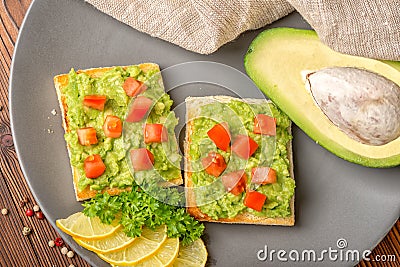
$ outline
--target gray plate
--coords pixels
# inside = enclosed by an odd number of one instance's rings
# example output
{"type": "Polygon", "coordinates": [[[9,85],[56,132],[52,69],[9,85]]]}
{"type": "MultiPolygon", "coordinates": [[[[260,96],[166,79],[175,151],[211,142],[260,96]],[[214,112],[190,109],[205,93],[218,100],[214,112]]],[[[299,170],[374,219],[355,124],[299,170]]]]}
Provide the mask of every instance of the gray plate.
{"type": "MultiPolygon", "coordinates": [[[[141,33],[99,12],[81,0],[36,0],[31,7],[24,23],[16,46],[10,81],[10,98],[12,129],[19,158],[26,178],[36,198],[50,222],[54,225],[56,219],[65,217],[81,209],[80,204],[75,201],[70,170],[56,94],[53,85],[52,76],[67,72],[71,66],[77,69],[102,66],[125,65],[143,62],[157,62],[163,68],[179,63],[199,60],[220,62],[243,71],[243,57],[249,44],[259,31],[248,32],[210,56],[199,55],[141,33]],[[55,108],[58,112],[57,116],[51,115],[50,111],[55,108]],[[51,129],[55,133],[49,134],[46,129],[51,129]]],[[[341,160],[316,144],[299,129],[294,127],[294,148],[295,174],[297,182],[296,195],[296,227],[286,227],[206,224],[206,241],[209,252],[209,264],[220,266],[262,266],[271,263],[269,258],[265,262],[257,260],[257,252],[267,245],[269,251],[282,249],[287,251],[286,258],[291,250],[297,250],[301,255],[304,249],[314,249],[319,257],[323,250],[342,248],[345,242],[337,243],[338,238],[346,239],[347,247],[338,251],[339,260],[331,260],[328,254],[324,253],[324,265],[353,265],[355,261],[340,260],[340,255],[355,249],[362,251],[373,248],[389,230],[400,214],[399,174],[400,168],[382,169],[370,169],[341,160]]],[[[71,238],[61,234],[64,239],[93,266],[108,266],[94,254],[79,247],[71,238]]],[[[295,13],[275,23],[271,27],[285,26],[301,28],[310,27],[295,13]]],[[[259,94],[255,89],[238,88],[238,94],[243,96],[259,94]]],[[[171,95],[177,102],[183,100],[178,90],[171,95]]],[[[214,92],[212,86],[203,90],[204,95],[214,92]]],[[[273,265],[282,264],[274,253],[273,265]]],[[[297,264],[308,266],[311,262],[298,260],[297,264]]],[[[289,265],[294,265],[293,261],[289,259],[289,265]]],[[[196,88],[188,89],[198,93],[196,88]]],[[[295,252],[290,252],[292,257],[296,256],[295,252]]]]}

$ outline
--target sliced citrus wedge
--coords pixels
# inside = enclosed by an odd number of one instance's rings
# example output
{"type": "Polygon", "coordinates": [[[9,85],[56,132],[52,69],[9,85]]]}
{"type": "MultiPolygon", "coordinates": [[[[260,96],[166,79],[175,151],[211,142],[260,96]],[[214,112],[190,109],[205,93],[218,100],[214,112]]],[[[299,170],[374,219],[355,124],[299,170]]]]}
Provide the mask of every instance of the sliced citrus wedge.
{"type": "Polygon", "coordinates": [[[165,241],[167,237],[166,236],[167,227],[164,225],[163,225],[153,230],[147,227],[143,227],[141,237],[143,237],[154,242],[160,243],[165,241]]]}
{"type": "Polygon", "coordinates": [[[174,267],[198,267],[202,265],[199,265],[190,261],[178,258],[174,261],[173,266],[174,267]]]}
{"type": "Polygon", "coordinates": [[[154,256],[156,258],[162,263],[162,266],[171,266],[175,260],[178,256],[180,246],[179,242],[179,238],[168,238],[166,242],[164,243],[162,247],[154,256]]]}
{"type": "MultiPolygon", "coordinates": [[[[153,256],[151,257],[150,257],[144,261],[138,264],[127,266],[128,267],[161,267],[165,266],[155,257],[153,256]]],[[[118,266],[110,264],[112,265],[110,266],[117,267],[121,267],[123,266],[118,266]]]]}
{"type": "Polygon", "coordinates": [[[186,246],[180,246],[178,257],[175,261],[173,265],[175,267],[182,267],[184,266],[191,267],[198,266],[196,267],[205,266],[207,259],[208,254],[205,246],[202,240],[200,238],[186,246]]]}
{"type": "Polygon", "coordinates": [[[86,240],[74,237],[74,239],[78,244],[87,249],[97,253],[106,253],[118,251],[123,249],[129,245],[134,242],[135,238],[129,237],[125,234],[122,227],[121,227],[111,235],[102,239],[96,240],[86,240]]]}
{"type": "Polygon", "coordinates": [[[136,265],[142,262],[158,252],[163,244],[167,239],[166,226],[161,226],[154,230],[144,228],[141,236],[136,238],[130,245],[121,250],[115,252],[105,253],[98,253],[98,256],[107,262],[113,265],[119,266],[123,266],[136,265]]]}
{"type": "MultiPolygon", "coordinates": [[[[143,261],[135,265],[131,265],[131,266],[140,267],[164,267],[171,266],[175,260],[178,255],[179,249],[179,238],[167,238],[167,239],[160,248],[157,253],[143,261]]],[[[120,266],[116,266],[114,267],[118,267],[120,266]]]]}
{"type": "Polygon", "coordinates": [[[89,217],[80,212],[71,215],[65,219],[58,219],[55,224],[64,232],[76,238],[88,240],[97,240],[105,238],[112,235],[114,232],[120,228],[120,225],[116,223],[110,224],[112,225],[103,224],[97,216],[93,218],[89,217]]]}

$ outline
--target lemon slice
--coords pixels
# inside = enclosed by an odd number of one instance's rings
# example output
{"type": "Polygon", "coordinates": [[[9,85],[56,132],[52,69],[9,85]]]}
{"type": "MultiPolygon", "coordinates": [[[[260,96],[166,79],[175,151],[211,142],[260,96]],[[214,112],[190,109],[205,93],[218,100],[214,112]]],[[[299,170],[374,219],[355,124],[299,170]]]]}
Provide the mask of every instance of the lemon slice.
{"type": "Polygon", "coordinates": [[[162,266],[171,266],[172,264],[178,256],[178,254],[180,246],[179,242],[179,238],[168,238],[166,242],[165,242],[160,250],[153,256],[156,258],[162,263],[162,266]]]}
{"type": "Polygon", "coordinates": [[[165,225],[161,225],[163,226],[160,226],[154,230],[151,229],[147,227],[143,227],[141,237],[143,237],[154,242],[160,243],[165,241],[167,238],[166,231],[167,233],[167,228],[165,225]]]}
{"type": "MultiPolygon", "coordinates": [[[[138,264],[132,265],[129,266],[131,267],[163,267],[164,265],[155,257],[151,257],[138,264]]],[[[117,267],[121,267],[123,266],[118,266],[110,264],[112,265],[110,266],[117,267]]]]}
{"type": "Polygon", "coordinates": [[[103,224],[97,216],[93,218],[89,217],[80,212],[78,212],[71,215],[65,219],[58,219],[55,224],[64,232],[76,238],[88,240],[96,240],[105,238],[112,235],[120,226],[120,225],[116,223],[110,224],[112,225],[103,224]]]}
{"type": "Polygon", "coordinates": [[[74,239],[78,244],[87,249],[97,253],[106,253],[118,251],[123,249],[129,245],[134,242],[135,238],[129,237],[123,232],[123,228],[122,227],[117,230],[111,235],[102,239],[98,240],[86,240],[74,237],[74,239]]]}
{"type": "Polygon", "coordinates": [[[98,253],[98,256],[110,264],[120,266],[124,266],[135,265],[142,262],[153,255],[158,252],[163,244],[167,240],[166,229],[166,225],[159,227],[153,231],[153,230],[147,228],[143,228],[142,235],[138,237],[128,246],[121,250],[115,252],[105,253],[98,253]]]}
{"type": "MultiPolygon", "coordinates": [[[[132,265],[130,266],[141,267],[164,267],[171,266],[172,264],[175,260],[178,255],[179,249],[179,238],[167,238],[167,239],[160,248],[157,253],[136,265],[132,265]]],[[[113,266],[116,267],[120,267],[118,266],[113,266]]]]}
{"type": "Polygon", "coordinates": [[[202,240],[200,238],[186,246],[181,246],[179,252],[178,257],[175,261],[173,266],[176,267],[181,267],[186,266],[191,267],[198,266],[196,267],[205,266],[207,259],[208,254],[205,246],[202,240]]]}
{"type": "Polygon", "coordinates": [[[173,266],[174,267],[197,267],[201,266],[187,260],[182,259],[178,258],[174,261],[173,266]]]}

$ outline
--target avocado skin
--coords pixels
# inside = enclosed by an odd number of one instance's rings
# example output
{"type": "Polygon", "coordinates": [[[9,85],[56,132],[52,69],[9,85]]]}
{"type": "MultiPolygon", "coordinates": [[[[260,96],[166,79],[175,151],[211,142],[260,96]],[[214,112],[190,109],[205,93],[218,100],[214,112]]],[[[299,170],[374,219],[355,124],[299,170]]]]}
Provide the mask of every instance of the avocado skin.
{"type": "MultiPolygon", "coordinates": [[[[273,28],[262,32],[252,41],[244,58],[244,66],[247,73],[260,90],[267,96],[281,109],[288,115],[290,119],[310,137],[320,145],[337,156],[347,161],[368,167],[381,168],[386,168],[400,165],[400,153],[399,138],[384,146],[372,148],[380,150],[381,154],[385,154],[386,151],[392,151],[390,156],[371,157],[362,153],[357,153],[353,151],[352,146],[358,146],[355,141],[349,146],[340,145],[340,135],[332,139],[325,136],[324,132],[330,129],[319,129],[313,122],[301,114],[308,111],[304,106],[298,106],[288,105],[287,97],[291,97],[286,92],[293,90],[298,90],[302,88],[280,88],[276,81],[260,76],[260,65],[255,62],[256,58],[264,57],[265,64],[272,64],[277,67],[281,64],[290,65],[293,58],[297,57],[297,54],[293,52],[293,49],[288,49],[290,54],[275,58],[276,62],[265,56],[266,49],[275,49],[269,45],[279,38],[283,39],[289,37],[291,42],[296,42],[297,40],[302,43],[304,49],[310,50],[314,47],[306,45],[309,42],[320,42],[315,31],[289,28],[273,28]]],[[[304,69],[317,70],[313,67],[318,66],[318,69],[324,67],[331,67],[331,65],[320,64],[319,59],[323,60],[325,56],[329,56],[331,62],[334,62],[335,56],[343,57],[343,55],[326,47],[326,49],[313,51],[316,56],[304,62],[304,69]]],[[[398,77],[400,77],[400,62],[377,60],[368,59],[373,61],[385,64],[398,72],[398,77]]],[[[365,60],[365,58],[344,55],[348,59],[348,66],[352,66],[352,63],[365,60]]],[[[289,79],[300,74],[297,73],[289,73],[285,72],[285,77],[279,77],[279,79],[289,79]]],[[[297,53],[301,54],[304,50],[298,49],[297,53]]],[[[371,70],[381,74],[378,70],[371,70]]]]}

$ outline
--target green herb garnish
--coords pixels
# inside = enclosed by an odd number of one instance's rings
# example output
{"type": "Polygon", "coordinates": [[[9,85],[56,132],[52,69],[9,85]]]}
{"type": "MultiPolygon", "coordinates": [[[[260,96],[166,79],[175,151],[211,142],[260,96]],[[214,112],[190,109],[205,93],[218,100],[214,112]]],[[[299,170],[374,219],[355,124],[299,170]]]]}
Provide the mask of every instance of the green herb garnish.
{"type": "MultiPolygon", "coordinates": [[[[144,225],[152,229],[164,224],[167,226],[167,233],[168,237],[179,237],[184,245],[188,244],[197,239],[201,236],[204,230],[204,225],[197,221],[185,212],[184,208],[172,206],[159,201],[146,193],[138,185],[134,185],[131,192],[124,192],[117,196],[111,196],[107,193],[103,194],[98,194],[92,199],[83,204],[84,208],[83,212],[86,216],[93,217],[98,217],[104,224],[110,224],[116,218],[124,228],[125,233],[131,237],[136,237],[141,235],[142,227],[144,225]]],[[[179,192],[172,188],[170,191],[172,198],[179,198],[179,192]]]]}

